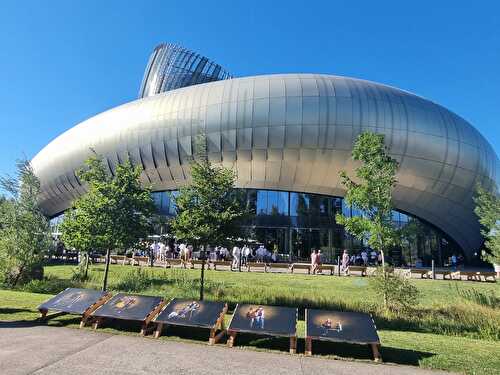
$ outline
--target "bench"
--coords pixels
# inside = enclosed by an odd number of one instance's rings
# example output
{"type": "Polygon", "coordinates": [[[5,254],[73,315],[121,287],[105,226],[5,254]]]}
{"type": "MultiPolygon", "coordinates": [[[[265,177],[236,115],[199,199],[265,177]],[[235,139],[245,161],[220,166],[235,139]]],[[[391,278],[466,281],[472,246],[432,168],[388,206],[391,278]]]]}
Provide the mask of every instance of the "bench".
{"type": "MultiPolygon", "coordinates": [[[[448,277],[450,281],[451,280],[456,276],[456,272],[454,272],[450,270],[434,270],[434,274],[437,279],[438,274],[439,275],[441,275],[443,280],[446,280],[448,277]]],[[[432,271],[428,271],[428,278],[432,278],[432,271]]]]}
{"type": "Polygon", "coordinates": [[[111,255],[110,258],[110,262],[116,264],[120,261],[122,262],[122,265],[124,265],[127,263],[129,263],[129,258],[123,255],[111,255]]]}
{"type": "Polygon", "coordinates": [[[176,265],[182,265],[182,263],[183,263],[181,259],[167,259],[165,263],[165,267],[174,267],[176,265]]]}
{"type": "Polygon", "coordinates": [[[331,264],[320,264],[318,268],[318,272],[322,273],[324,271],[330,271],[330,275],[333,275],[335,271],[336,267],[335,265],[331,264]]]}
{"type": "Polygon", "coordinates": [[[432,278],[432,273],[431,271],[427,269],[423,269],[417,268],[418,269],[411,268],[410,271],[410,276],[414,274],[420,275],[420,278],[432,278]]]}
{"type": "Polygon", "coordinates": [[[311,265],[306,263],[293,263],[290,267],[291,274],[292,273],[294,273],[294,271],[300,269],[307,270],[307,273],[310,274],[311,270],[311,265]]]}
{"type": "Polygon", "coordinates": [[[271,263],[268,265],[268,269],[272,269],[270,270],[277,269],[286,269],[288,272],[290,269],[290,264],[286,263],[271,263]]]}
{"type": "Polygon", "coordinates": [[[208,261],[196,260],[193,259],[189,261],[190,268],[193,269],[194,269],[196,265],[200,265],[200,267],[203,263],[204,262],[207,267],[207,269],[210,269],[210,263],[208,261]]]}
{"type": "Polygon", "coordinates": [[[131,261],[130,261],[133,266],[135,265],[140,266],[142,262],[143,263],[146,265],[150,264],[149,263],[149,257],[145,256],[135,256],[131,258],[131,261]]]}
{"type": "Polygon", "coordinates": [[[214,270],[216,270],[218,266],[224,266],[231,267],[232,262],[228,261],[212,261],[211,263],[213,267],[214,270]]]}
{"type": "Polygon", "coordinates": [[[248,272],[252,271],[251,270],[251,268],[263,268],[264,270],[264,272],[266,272],[268,271],[267,267],[268,268],[267,264],[263,262],[247,262],[247,263],[246,267],[248,272]]]}
{"type": "Polygon", "coordinates": [[[469,281],[483,281],[483,277],[485,281],[489,281],[496,282],[495,272],[481,271],[457,271],[452,273],[452,278],[455,280],[462,280],[462,276],[466,276],[466,280],[469,281]],[[493,278],[490,281],[489,278],[493,278]]]}
{"type": "Polygon", "coordinates": [[[367,276],[367,267],[363,266],[348,266],[347,271],[347,275],[349,275],[350,277],[351,272],[360,272],[361,276],[367,276]]]}

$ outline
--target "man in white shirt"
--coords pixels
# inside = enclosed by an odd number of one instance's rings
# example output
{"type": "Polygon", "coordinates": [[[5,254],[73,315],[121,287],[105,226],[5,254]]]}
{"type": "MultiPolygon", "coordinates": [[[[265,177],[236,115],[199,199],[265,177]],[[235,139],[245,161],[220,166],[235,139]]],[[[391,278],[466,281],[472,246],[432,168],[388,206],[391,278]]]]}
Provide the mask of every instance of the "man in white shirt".
{"type": "Polygon", "coordinates": [[[238,269],[240,262],[241,251],[239,247],[234,245],[232,253],[233,258],[232,265],[232,269],[234,268],[238,269]]]}

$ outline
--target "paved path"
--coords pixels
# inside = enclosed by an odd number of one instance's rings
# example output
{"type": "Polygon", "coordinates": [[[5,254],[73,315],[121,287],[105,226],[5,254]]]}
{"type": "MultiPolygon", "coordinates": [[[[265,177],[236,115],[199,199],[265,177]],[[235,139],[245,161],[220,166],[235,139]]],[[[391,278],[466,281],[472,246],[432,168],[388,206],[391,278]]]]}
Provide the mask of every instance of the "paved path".
{"type": "Polygon", "coordinates": [[[344,361],[256,351],[235,348],[231,349],[221,346],[210,347],[205,345],[121,335],[112,335],[93,331],[54,327],[22,325],[0,322],[0,373],[4,375],[11,374],[150,374],[233,374],[284,374],[288,375],[303,374],[370,374],[377,375],[436,374],[437,372],[419,369],[414,367],[344,361]]]}

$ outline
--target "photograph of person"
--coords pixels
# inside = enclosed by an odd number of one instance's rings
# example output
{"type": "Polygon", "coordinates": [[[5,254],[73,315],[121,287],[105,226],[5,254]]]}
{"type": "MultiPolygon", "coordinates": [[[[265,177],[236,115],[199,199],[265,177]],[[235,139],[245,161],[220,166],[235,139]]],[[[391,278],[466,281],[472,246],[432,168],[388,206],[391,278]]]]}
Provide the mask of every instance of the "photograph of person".
{"type": "Polygon", "coordinates": [[[322,331],[322,336],[326,336],[329,334],[336,333],[340,333],[338,332],[342,331],[342,327],[341,322],[337,322],[335,326],[333,328],[332,325],[332,319],[328,318],[327,319],[323,321],[319,327],[322,331]]]}
{"type": "Polygon", "coordinates": [[[247,319],[251,320],[250,321],[250,328],[259,329],[264,329],[265,317],[265,312],[264,307],[260,306],[256,308],[250,307],[246,315],[247,319]]]}
{"type": "Polygon", "coordinates": [[[182,307],[174,311],[173,311],[168,315],[168,319],[185,319],[190,320],[198,313],[200,308],[200,304],[195,301],[193,301],[182,307]]]}
{"type": "Polygon", "coordinates": [[[134,296],[123,296],[115,302],[114,307],[117,311],[118,315],[119,314],[133,307],[138,304],[138,298],[134,296]]]}

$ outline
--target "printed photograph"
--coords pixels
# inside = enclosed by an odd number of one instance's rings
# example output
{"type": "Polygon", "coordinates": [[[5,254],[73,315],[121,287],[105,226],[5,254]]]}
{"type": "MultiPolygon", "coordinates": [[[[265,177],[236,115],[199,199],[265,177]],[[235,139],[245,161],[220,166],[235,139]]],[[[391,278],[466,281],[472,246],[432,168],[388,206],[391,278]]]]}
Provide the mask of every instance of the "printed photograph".
{"type": "Polygon", "coordinates": [[[314,337],[320,339],[335,341],[358,343],[379,343],[379,338],[372,317],[368,314],[363,313],[330,311],[306,309],[306,336],[314,337]]]}
{"type": "Polygon", "coordinates": [[[170,324],[206,327],[212,328],[215,325],[225,306],[224,302],[201,301],[173,298],[169,303],[155,320],[157,322],[162,322],[170,324]]]}
{"type": "Polygon", "coordinates": [[[248,332],[287,336],[294,336],[296,332],[297,309],[293,308],[262,305],[244,305],[237,305],[232,319],[230,325],[229,329],[242,332],[248,332]]]}
{"type": "Polygon", "coordinates": [[[106,317],[131,320],[137,320],[141,321],[146,319],[147,315],[161,302],[161,297],[155,297],[139,295],[132,295],[121,293],[116,295],[106,303],[95,311],[92,315],[106,317]]]}
{"type": "Polygon", "coordinates": [[[39,308],[57,310],[67,312],[82,314],[84,313],[86,309],[99,300],[104,294],[103,292],[89,289],[83,289],[69,288],[60,293],[53,298],[42,304],[39,308]]]}

